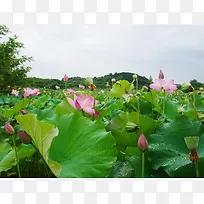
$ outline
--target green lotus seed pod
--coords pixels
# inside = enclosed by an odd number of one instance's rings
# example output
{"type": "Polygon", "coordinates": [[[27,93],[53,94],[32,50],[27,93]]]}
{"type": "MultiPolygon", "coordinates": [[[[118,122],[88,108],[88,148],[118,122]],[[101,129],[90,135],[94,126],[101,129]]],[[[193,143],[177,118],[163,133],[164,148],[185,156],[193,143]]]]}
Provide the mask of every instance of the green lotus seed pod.
{"type": "Polygon", "coordinates": [[[135,132],[138,128],[138,127],[135,123],[131,122],[128,122],[126,125],[126,131],[130,133],[133,132],[135,132]]]}
{"type": "Polygon", "coordinates": [[[181,89],[183,92],[187,93],[188,92],[192,92],[193,91],[193,87],[192,86],[189,82],[186,82],[182,84],[181,89]]]}
{"type": "Polygon", "coordinates": [[[184,139],[187,146],[189,150],[192,150],[197,149],[199,141],[199,137],[197,136],[188,136],[190,137],[185,137],[184,139]]]}

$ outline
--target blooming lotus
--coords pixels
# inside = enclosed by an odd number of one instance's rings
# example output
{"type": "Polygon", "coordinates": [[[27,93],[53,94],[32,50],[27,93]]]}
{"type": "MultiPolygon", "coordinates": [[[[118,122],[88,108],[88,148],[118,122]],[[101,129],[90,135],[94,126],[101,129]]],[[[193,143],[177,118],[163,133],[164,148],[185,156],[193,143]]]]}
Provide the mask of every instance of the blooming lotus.
{"type": "Polygon", "coordinates": [[[173,94],[173,91],[177,90],[176,84],[175,86],[174,84],[174,80],[171,80],[167,82],[164,80],[160,78],[158,79],[156,79],[154,83],[150,84],[150,88],[151,88],[158,92],[161,92],[163,89],[171,95],[173,94]]]}
{"type": "Polygon", "coordinates": [[[75,93],[74,90],[70,89],[69,88],[67,93],[70,94],[74,94],[75,93]]]}
{"type": "Polygon", "coordinates": [[[161,92],[165,83],[165,81],[164,80],[159,78],[160,79],[156,79],[154,83],[150,84],[150,88],[151,88],[158,92],[161,92]]]}
{"type": "Polygon", "coordinates": [[[68,76],[65,74],[63,78],[63,79],[66,83],[68,80],[68,76]]]}
{"type": "Polygon", "coordinates": [[[35,88],[34,91],[33,89],[31,95],[34,96],[36,96],[40,94],[40,93],[39,89],[35,88]]]}
{"type": "Polygon", "coordinates": [[[61,88],[59,86],[55,86],[56,90],[59,90],[61,88]]]}
{"type": "Polygon", "coordinates": [[[84,89],[85,89],[85,86],[79,84],[79,88],[84,89]]]}
{"type": "Polygon", "coordinates": [[[169,80],[171,81],[166,82],[163,87],[165,91],[169,93],[171,96],[173,93],[173,91],[177,90],[177,86],[175,85],[174,84],[174,80],[169,80]]]}
{"type": "Polygon", "coordinates": [[[19,95],[19,91],[13,89],[11,93],[13,95],[18,96],[19,95]]]}
{"type": "Polygon", "coordinates": [[[39,89],[36,89],[36,88],[32,90],[31,88],[24,88],[24,92],[23,97],[25,98],[31,95],[34,96],[36,96],[40,94],[40,93],[39,89]]]}
{"type": "Polygon", "coordinates": [[[82,110],[90,115],[93,115],[98,117],[99,116],[99,112],[98,114],[94,109],[94,103],[96,104],[100,101],[94,101],[94,97],[93,96],[89,96],[86,94],[85,94],[81,96],[77,96],[75,93],[74,96],[74,100],[70,99],[72,98],[67,97],[67,99],[70,105],[74,108],[80,110],[82,110]]]}

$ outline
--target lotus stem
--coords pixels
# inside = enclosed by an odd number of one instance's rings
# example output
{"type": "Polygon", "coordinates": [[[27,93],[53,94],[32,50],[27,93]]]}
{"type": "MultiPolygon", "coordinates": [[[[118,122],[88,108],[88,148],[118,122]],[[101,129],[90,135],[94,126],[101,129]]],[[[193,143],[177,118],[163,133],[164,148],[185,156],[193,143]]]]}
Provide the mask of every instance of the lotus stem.
{"type": "Polygon", "coordinates": [[[47,164],[40,152],[33,142],[31,144],[35,149],[38,154],[39,154],[42,159],[43,162],[45,166],[45,170],[48,177],[49,177],[48,165],[47,164]]]}
{"type": "Polygon", "coordinates": [[[196,94],[195,90],[193,96],[194,100],[193,104],[194,108],[194,118],[196,121],[197,117],[196,106],[196,94]]]}
{"type": "Polygon", "coordinates": [[[163,118],[165,114],[165,106],[166,96],[165,89],[164,91],[163,104],[163,118]]]}
{"type": "Polygon", "coordinates": [[[198,165],[198,161],[196,160],[195,162],[196,174],[197,179],[199,176],[199,170],[198,165]]]}
{"type": "Polygon", "coordinates": [[[19,161],[17,153],[16,145],[14,135],[12,135],[12,139],[14,147],[15,152],[15,156],[17,165],[18,177],[21,178],[20,168],[19,165],[19,161]]]}
{"type": "Polygon", "coordinates": [[[138,122],[141,129],[141,125],[140,112],[140,106],[139,95],[138,98],[138,122]]]}
{"type": "Polygon", "coordinates": [[[145,162],[145,158],[144,151],[140,152],[142,153],[142,178],[144,178],[144,170],[145,162]]]}

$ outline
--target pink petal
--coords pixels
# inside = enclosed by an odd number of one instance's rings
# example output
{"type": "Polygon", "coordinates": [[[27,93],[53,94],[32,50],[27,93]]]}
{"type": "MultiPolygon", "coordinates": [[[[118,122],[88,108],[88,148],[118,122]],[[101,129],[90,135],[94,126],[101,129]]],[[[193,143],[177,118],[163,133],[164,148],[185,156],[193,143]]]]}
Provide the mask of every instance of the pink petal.
{"type": "Polygon", "coordinates": [[[84,110],[84,111],[90,115],[93,115],[94,113],[94,109],[93,109],[89,107],[86,107],[82,109],[84,110]]]}
{"type": "Polygon", "coordinates": [[[67,97],[67,100],[72,107],[76,109],[78,109],[75,107],[75,103],[71,98],[67,97]]]}
{"type": "Polygon", "coordinates": [[[78,103],[78,98],[75,102],[75,107],[79,110],[83,109],[82,108],[79,102],[78,103]]]}

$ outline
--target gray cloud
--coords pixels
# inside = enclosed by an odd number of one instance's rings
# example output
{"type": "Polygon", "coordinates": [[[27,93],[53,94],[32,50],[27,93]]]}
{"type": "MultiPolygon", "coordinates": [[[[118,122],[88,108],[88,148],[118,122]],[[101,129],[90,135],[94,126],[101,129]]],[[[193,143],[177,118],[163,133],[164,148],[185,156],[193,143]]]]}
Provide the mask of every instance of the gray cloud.
{"type": "Polygon", "coordinates": [[[120,26],[84,26],[46,25],[38,25],[32,26],[24,25],[20,26],[14,25],[9,25],[11,31],[19,36],[19,40],[25,44],[25,49],[22,54],[32,55],[35,61],[31,63],[32,69],[28,76],[33,76],[45,78],[57,78],[61,79],[65,73],[69,76],[99,76],[111,73],[125,71],[133,72],[148,77],[151,75],[156,78],[161,68],[165,74],[165,78],[170,79],[175,79],[176,83],[187,81],[194,79],[204,82],[204,74],[203,70],[204,60],[204,26],[145,26],[147,25],[130,27],[120,26]]]}

